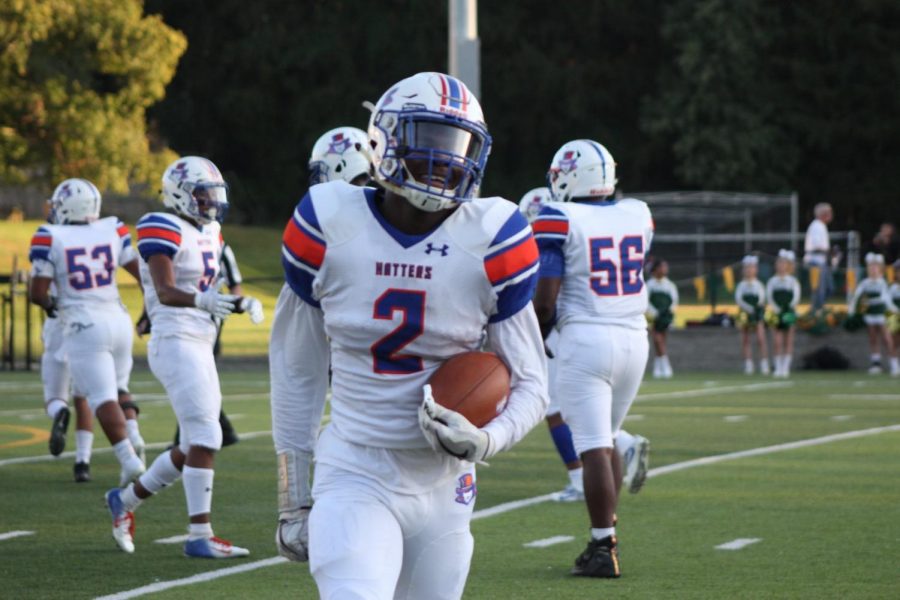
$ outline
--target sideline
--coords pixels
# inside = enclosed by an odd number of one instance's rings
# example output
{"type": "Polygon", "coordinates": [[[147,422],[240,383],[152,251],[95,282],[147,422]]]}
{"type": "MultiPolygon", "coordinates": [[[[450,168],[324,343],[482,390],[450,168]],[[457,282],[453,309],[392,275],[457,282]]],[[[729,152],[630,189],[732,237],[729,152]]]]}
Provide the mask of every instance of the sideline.
{"type": "MultiPolygon", "coordinates": [[[[847,432],[751,449],[706,457],[664,466],[648,471],[648,478],[692,468],[746,457],[763,455],[830,443],[832,442],[869,436],[887,432],[900,432],[900,424],[847,432]]],[[[95,598],[95,600],[125,600],[169,589],[213,580],[230,575],[254,570],[288,562],[285,558],[278,556],[238,566],[209,571],[185,578],[159,582],[105,596],[95,598]]],[[[489,517],[551,500],[556,494],[546,494],[539,496],[505,503],[473,512],[472,520],[489,517]]]]}

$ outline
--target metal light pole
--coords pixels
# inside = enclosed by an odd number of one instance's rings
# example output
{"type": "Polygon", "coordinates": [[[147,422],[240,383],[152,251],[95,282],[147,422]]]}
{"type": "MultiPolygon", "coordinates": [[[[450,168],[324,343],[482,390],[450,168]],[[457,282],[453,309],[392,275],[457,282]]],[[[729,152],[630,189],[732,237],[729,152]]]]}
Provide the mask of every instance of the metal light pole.
{"type": "Polygon", "coordinates": [[[477,11],[478,7],[477,0],[448,0],[448,68],[449,74],[461,80],[465,83],[476,98],[481,99],[480,86],[480,41],[478,37],[477,11]]]}

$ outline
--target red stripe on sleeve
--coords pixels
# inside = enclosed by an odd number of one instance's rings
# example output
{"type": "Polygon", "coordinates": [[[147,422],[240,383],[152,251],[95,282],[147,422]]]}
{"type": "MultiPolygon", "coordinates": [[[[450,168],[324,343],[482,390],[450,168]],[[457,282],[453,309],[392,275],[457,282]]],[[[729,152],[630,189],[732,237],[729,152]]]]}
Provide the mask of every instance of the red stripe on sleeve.
{"type": "Polygon", "coordinates": [[[130,235],[130,233],[129,228],[125,225],[124,224],[117,227],[117,231],[119,236],[123,238],[129,235],[130,235]]]}
{"type": "Polygon", "coordinates": [[[317,269],[321,266],[324,258],[326,248],[324,244],[307,234],[291,219],[286,226],[283,237],[283,243],[293,254],[304,262],[317,269]]]}
{"type": "Polygon", "coordinates": [[[50,246],[52,242],[52,236],[43,234],[38,234],[33,236],[31,243],[32,246],[38,245],[39,246],[50,246]]]}
{"type": "Polygon", "coordinates": [[[182,237],[180,233],[169,230],[168,229],[152,227],[144,227],[138,230],[138,239],[139,241],[147,239],[164,239],[180,246],[182,237]]]}
{"type": "Polygon", "coordinates": [[[524,270],[538,260],[538,250],[533,238],[529,236],[520,243],[485,261],[485,267],[488,277],[492,284],[496,284],[524,270]]]}
{"type": "Polygon", "coordinates": [[[569,224],[567,220],[536,220],[533,224],[533,229],[534,233],[551,233],[567,235],[569,231],[569,224]]]}

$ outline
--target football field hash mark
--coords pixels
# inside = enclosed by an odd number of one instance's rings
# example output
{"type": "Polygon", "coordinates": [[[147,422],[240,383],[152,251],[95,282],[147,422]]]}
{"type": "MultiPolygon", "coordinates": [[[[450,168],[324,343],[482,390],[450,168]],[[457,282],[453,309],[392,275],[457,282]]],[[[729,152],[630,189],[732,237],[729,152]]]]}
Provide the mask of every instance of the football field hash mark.
{"type": "Polygon", "coordinates": [[[189,538],[187,534],[178,535],[159,539],[155,540],[155,543],[160,544],[176,544],[184,542],[189,538]]]}
{"type": "Polygon", "coordinates": [[[16,530],[0,534],[0,541],[22,537],[34,535],[36,533],[33,531],[16,530]]]}
{"type": "Polygon", "coordinates": [[[574,540],[574,536],[566,535],[558,535],[547,538],[537,540],[523,544],[523,547],[530,548],[543,548],[558,544],[565,543],[574,540]]]}
{"type": "Polygon", "coordinates": [[[715,546],[715,549],[722,550],[739,550],[750,545],[761,541],[761,538],[737,538],[737,539],[715,546]]]}
{"type": "Polygon", "coordinates": [[[830,420],[838,422],[846,421],[852,419],[854,415],[835,415],[831,417],[830,416],[830,420]]]}
{"type": "Polygon", "coordinates": [[[731,415],[723,417],[723,420],[726,422],[733,423],[745,421],[749,418],[747,415],[731,415]]]}

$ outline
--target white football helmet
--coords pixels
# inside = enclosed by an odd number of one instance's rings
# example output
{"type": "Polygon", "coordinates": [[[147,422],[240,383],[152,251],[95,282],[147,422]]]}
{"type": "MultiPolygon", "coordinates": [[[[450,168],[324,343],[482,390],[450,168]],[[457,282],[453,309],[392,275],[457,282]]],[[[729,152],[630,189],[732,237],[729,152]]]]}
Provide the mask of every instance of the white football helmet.
{"type": "Polygon", "coordinates": [[[170,164],[165,171],[162,178],[162,192],[164,204],[181,215],[194,220],[200,224],[207,224],[213,221],[223,221],[228,209],[227,186],[218,168],[208,159],[194,156],[188,156],[179,159],[170,164]]]}
{"type": "Polygon", "coordinates": [[[548,182],[554,201],[567,202],[574,198],[589,197],[607,197],[613,194],[617,181],[615,174],[615,162],[612,156],[604,146],[592,140],[583,139],[567,142],[557,151],[552,161],[548,174],[548,182]]]}
{"type": "Polygon", "coordinates": [[[370,161],[368,153],[368,139],[366,133],[358,128],[350,127],[338,127],[323,134],[314,144],[309,161],[310,185],[327,182],[338,179],[351,183],[362,175],[368,176],[370,169],[370,161]]]}
{"type": "Polygon", "coordinates": [[[86,179],[72,178],[64,181],[57,186],[48,202],[50,206],[48,221],[55,224],[65,224],[89,222],[98,220],[101,206],[101,194],[95,185],[86,179]]]}
{"type": "Polygon", "coordinates": [[[491,147],[491,141],[479,103],[462,81],[434,71],[414,75],[392,86],[378,101],[369,121],[368,132],[375,179],[385,188],[404,197],[415,207],[431,213],[473,199],[479,186],[491,147]]]}
{"type": "Polygon", "coordinates": [[[529,223],[533,222],[543,206],[552,200],[552,196],[550,190],[546,187],[539,187],[531,190],[524,195],[519,202],[519,211],[528,219],[529,223]]]}

